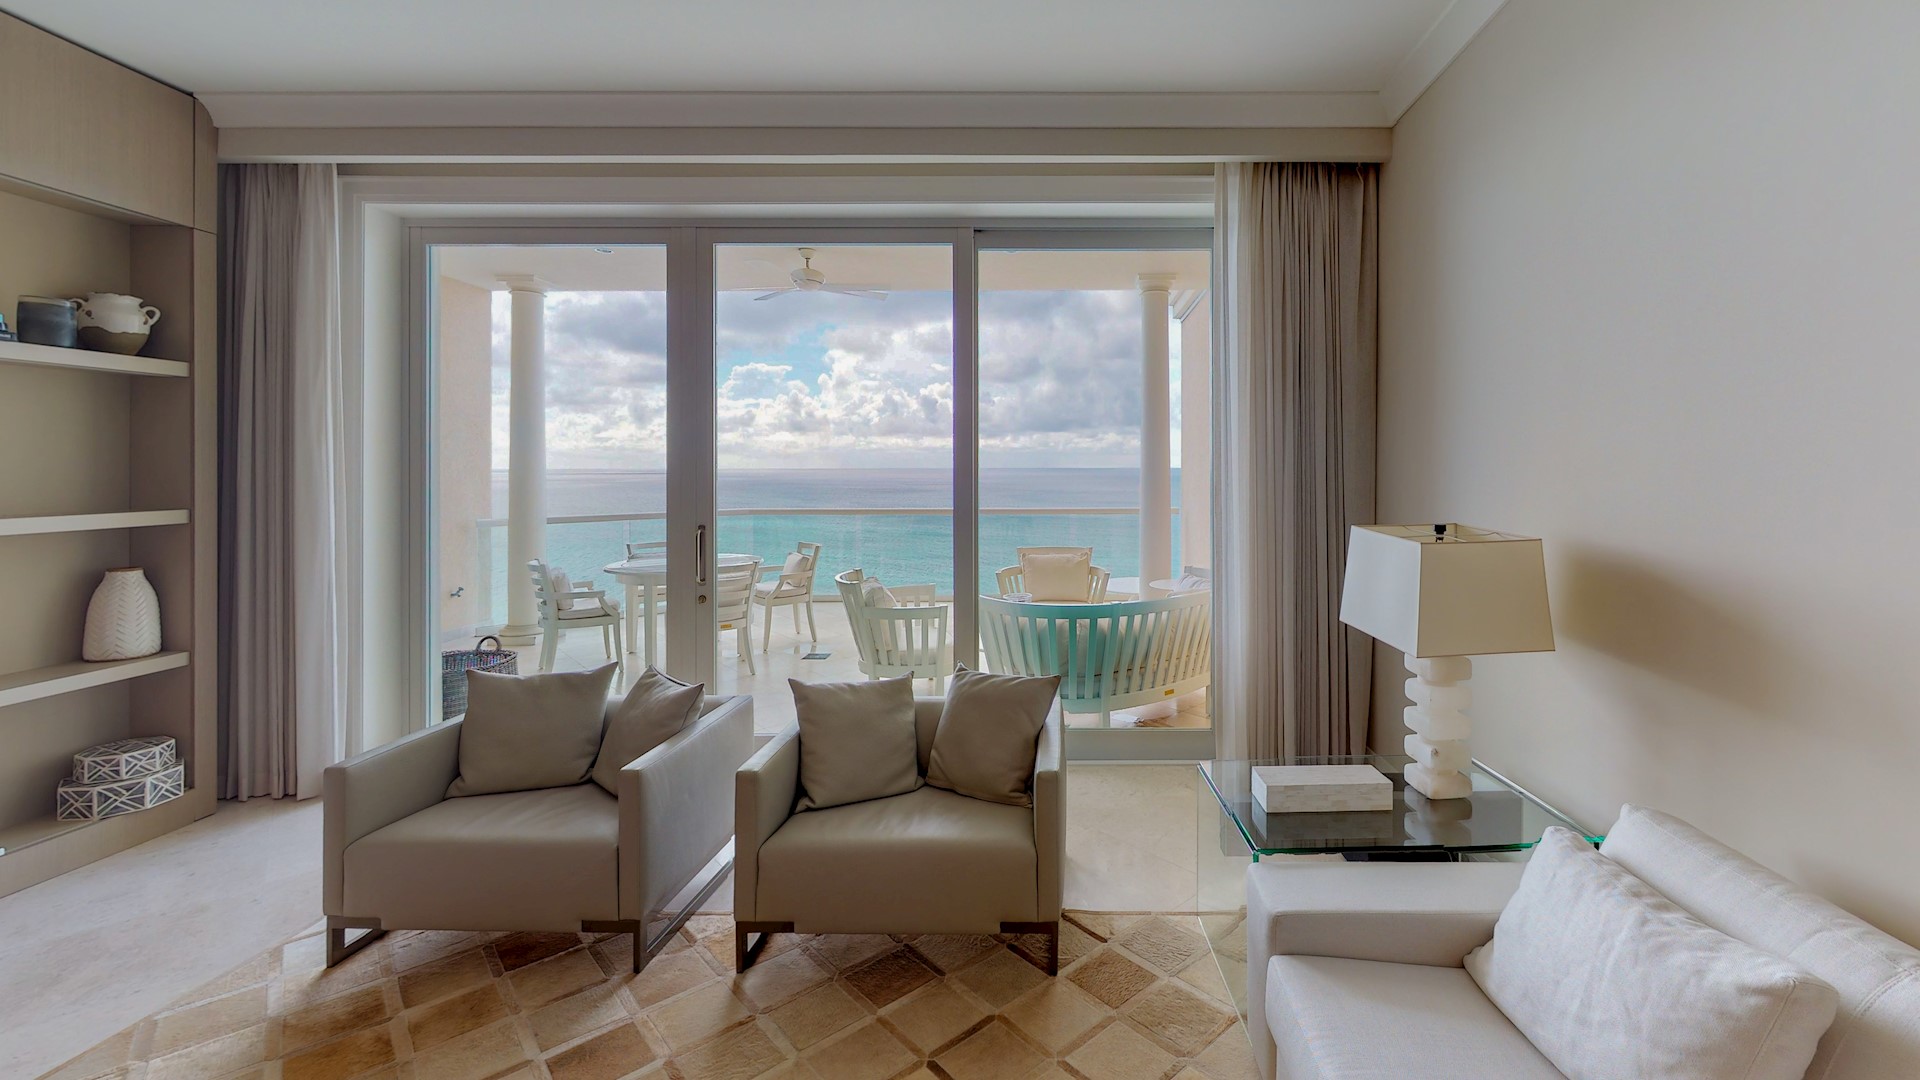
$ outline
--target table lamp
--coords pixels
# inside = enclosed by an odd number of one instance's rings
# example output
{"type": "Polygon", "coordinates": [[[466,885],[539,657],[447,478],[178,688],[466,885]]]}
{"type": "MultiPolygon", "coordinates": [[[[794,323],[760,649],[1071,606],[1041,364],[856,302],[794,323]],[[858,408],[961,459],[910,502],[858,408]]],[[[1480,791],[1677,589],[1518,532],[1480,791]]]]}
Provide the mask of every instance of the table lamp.
{"type": "Polygon", "coordinates": [[[1405,752],[1413,760],[1404,771],[1407,785],[1431,799],[1465,798],[1471,791],[1468,750],[1471,655],[1553,651],[1554,645],[1541,540],[1454,524],[1354,526],[1350,531],[1340,621],[1404,652],[1408,671],[1405,752]]]}

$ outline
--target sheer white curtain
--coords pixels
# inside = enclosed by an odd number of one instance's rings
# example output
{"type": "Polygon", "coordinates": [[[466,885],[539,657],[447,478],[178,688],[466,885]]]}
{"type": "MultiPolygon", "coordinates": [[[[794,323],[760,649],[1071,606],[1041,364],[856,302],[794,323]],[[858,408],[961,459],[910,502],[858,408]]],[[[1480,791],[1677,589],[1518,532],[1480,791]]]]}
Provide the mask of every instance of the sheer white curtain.
{"type": "Polygon", "coordinates": [[[345,586],[349,549],[342,511],[348,492],[343,443],[343,376],[339,334],[337,180],[333,165],[222,165],[220,374],[221,464],[221,796],[228,798],[315,796],[321,791],[321,771],[344,755],[344,714],[348,700],[345,586]]]}
{"type": "Polygon", "coordinates": [[[1308,163],[1229,163],[1217,167],[1214,421],[1215,668],[1210,700],[1221,755],[1233,758],[1349,754],[1366,750],[1372,643],[1337,621],[1348,526],[1371,522],[1374,509],[1378,198],[1375,166],[1308,163]]]}

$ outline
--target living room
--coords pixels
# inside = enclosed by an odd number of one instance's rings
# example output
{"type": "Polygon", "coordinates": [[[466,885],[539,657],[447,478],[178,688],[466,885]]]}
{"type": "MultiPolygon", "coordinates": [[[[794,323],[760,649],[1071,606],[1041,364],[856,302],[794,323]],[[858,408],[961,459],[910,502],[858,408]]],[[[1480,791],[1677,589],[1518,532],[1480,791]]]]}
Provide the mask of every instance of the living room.
{"type": "Polygon", "coordinates": [[[0,442],[17,458],[0,535],[24,566],[4,595],[16,621],[0,684],[0,1076],[1142,1078],[1920,1076],[1920,866],[1893,830],[1917,738],[1904,713],[1912,589],[1884,570],[1910,535],[1916,375],[1893,360],[1914,332],[1915,7],[1902,3],[1217,0],[1177,11],[1135,3],[631,7],[579,0],[535,10],[13,0],[1,18],[0,221],[0,442]]]}

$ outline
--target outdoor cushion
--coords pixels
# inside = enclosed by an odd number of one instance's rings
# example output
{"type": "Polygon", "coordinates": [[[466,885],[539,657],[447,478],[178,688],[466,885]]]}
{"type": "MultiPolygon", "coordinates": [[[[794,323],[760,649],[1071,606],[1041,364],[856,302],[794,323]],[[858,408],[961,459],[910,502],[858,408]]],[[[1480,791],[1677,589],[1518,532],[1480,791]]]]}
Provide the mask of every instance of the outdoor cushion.
{"type": "Polygon", "coordinates": [[[972,933],[1004,921],[1033,921],[1036,917],[1037,862],[1033,812],[925,787],[908,794],[792,815],[758,850],[757,919],[792,922],[801,933],[869,932],[877,927],[912,927],[924,933],[972,933]]]}
{"type": "Polygon", "coordinates": [[[878,578],[866,578],[860,584],[861,598],[865,606],[872,608],[894,608],[898,606],[897,598],[878,578]]]}
{"type": "Polygon", "coordinates": [[[614,602],[601,597],[582,601],[574,606],[557,612],[558,618],[562,621],[597,618],[618,614],[618,605],[614,602]]]}
{"type": "Polygon", "coordinates": [[[520,676],[468,671],[469,701],[460,736],[459,773],[446,791],[449,798],[571,785],[587,781],[600,748],[608,689],[617,667],[613,663],[591,671],[520,676]]]}
{"type": "Polygon", "coordinates": [[[978,672],[961,667],[954,674],[934,739],[926,783],[973,798],[1022,807],[1033,805],[1029,789],[1034,771],[1037,739],[1059,690],[1060,675],[1036,677],[978,672]]]}
{"type": "Polygon", "coordinates": [[[1805,1075],[1819,1039],[1834,1019],[1838,997],[1832,987],[1786,961],[1707,926],[1569,830],[1553,826],[1534,849],[1516,892],[1497,921],[1491,942],[1467,954],[1465,968],[1490,999],[1540,1051],[1573,1080],[1627,1077],[1712,1077],[1716,1080],[1798,1080],[1805,1075]]]}
{"type": "Polygon", "coordinates": [[[376,831],[349,845],[344,852],[344,911],[399,927],[429,927],[451,930],[492,930],[508,927],[535,931],[578,932],[581,921],[618,919],[618,801],[589,782],[566,787],[448,799],[376,831]]]}
{"type": "Polygon", "coordinates": [[[806,683],[790,679],[800,736],[800,785],[804,793],[795,804],[796,811],[819,809],[902,794],[919,788],[924,781],[919,770],[911,677],[859,682],[806,683]]]}
{"type": "Polygon", "coordinates": [[[1035,602],[1086,602],[1090,597],[1092,572],[1090,552],[1070,552],[1066,553],[1027,553],[1020,556],[1023,591],[1029,593],[1035,602]]]}
{"type": "Polygon", "coordinates": [[[683,684],[650,667],[635,682],[623,699],[607,709],[605,730],[591,774],[593,782],[611,794],[618,795],[618,777],[624,767],[675,735],[700,713],[704,697],[704,684],[683,684]]]}
{"type": "Polygon", "coordinates": [[[556,611],[564,613],[574,608],[574,599],[566,594],[571,591],[572,585],[569,576],[563,569],[553,568],[549,574],[549,587],[555,599],[556,611]]]}
{"type": "Polygon", "coordinates": [[[1280,1053],[1280,1077],[1290,1080],[1564,1080],[1563,1076],[1491,1003],[1462,969],[1318,956],[1273,956],[1267,963],[1267,997],[1252,1007],[1263,1008],[1280,1053]]]}

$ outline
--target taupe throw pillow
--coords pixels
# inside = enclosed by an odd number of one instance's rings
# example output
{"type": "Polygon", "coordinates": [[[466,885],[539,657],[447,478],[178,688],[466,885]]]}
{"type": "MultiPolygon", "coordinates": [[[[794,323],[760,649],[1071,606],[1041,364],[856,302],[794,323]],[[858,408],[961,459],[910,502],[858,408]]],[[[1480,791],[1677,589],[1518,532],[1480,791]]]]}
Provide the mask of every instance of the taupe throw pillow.
{"type": "Polygon", "coordinates": [[[592,769],[592,780],[611,794],[617,795],[618,776],[623,768],[679,732],[699,714],[704,695],[704,684],[684,684],[650,667],[634,683],[622,702],[609,712],[598,755],[592,769]]]}
{"type": "Polygon", "coordinates": [[[918,768],[918,751],[911,676],[887,680],[833,683],[804,683],[790,679],[800,733],[800,780],[804,793],[795,805],[796,811],[824,808],[911,792],[924,784],[918,768]]]}
{"type": "Polygon", "coordinates": [[[1034,770],[1037,741],[1058,691],[1060,676],[1033,677],[982,673],[960,667],[953,677],[932,745],[927,784],[978,799],[1017,806],[1032,806],[1029,790],[1034,770]]]}
{"type": "Polygon", "coordinates": [[[617,666],[610,664],[591,671],[518,676],[469,671],[469,706],[461,727],[458,775],[447,791],[448,798],[572,785],[587,781],[600,747],[606,697],[617,666]]]}

